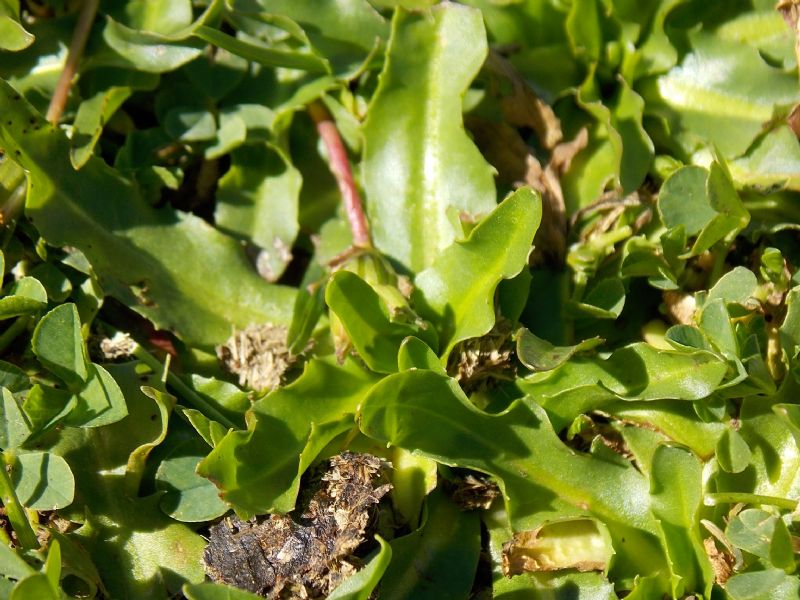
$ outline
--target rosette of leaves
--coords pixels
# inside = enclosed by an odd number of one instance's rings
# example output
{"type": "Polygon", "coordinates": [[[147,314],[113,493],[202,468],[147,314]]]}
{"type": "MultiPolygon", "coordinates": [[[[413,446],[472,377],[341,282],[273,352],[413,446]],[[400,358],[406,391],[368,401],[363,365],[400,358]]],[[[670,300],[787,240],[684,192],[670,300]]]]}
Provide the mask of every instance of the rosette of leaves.
{"type": "MultiPolygon", "coordinates": [[[[2,496],[7,524],[0,528],[0,587],[10,597],[250,598],[246,591],[203,581],[204,536],[221,520],[258,533],[278,522],[318,543],[304,517],[319,466],[347,452],[379,456],[393,487],[367,503],[377,511],[345,558],[355,571],[330,593],[329,598],[657,598],[796,598],[800,344],[798,252],[797,7],[794,2],[744,2],[557,0],[333,0],[86,3],[45,1],[0,3],[0,212],[4,229],[0,383],[3,389],[2,496]],[[293,363],[271,392],[242,388],[211,352],[238,331],[287,331],[279,352],[293,363]],[[67,99],[56,118],[42,116],[54,96],[67,99]],[[349,226],[356,211],[368,225],[369,235],[349,226]],[[80,30],[89,37],[83,51],[69,50],[80,30]],[[58,75],[75,67],[64,87],[58,75]]],[[[268,595],[281,587],[259,581],[248,587],[268,595]]]]}

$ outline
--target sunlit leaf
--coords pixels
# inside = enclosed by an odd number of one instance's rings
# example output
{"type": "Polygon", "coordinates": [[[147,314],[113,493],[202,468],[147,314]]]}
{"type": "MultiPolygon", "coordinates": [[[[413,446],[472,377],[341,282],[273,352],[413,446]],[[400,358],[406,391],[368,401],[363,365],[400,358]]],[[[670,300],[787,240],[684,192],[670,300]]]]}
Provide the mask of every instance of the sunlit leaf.
{"type": "Polygon", "coordinates": [[[490,212],[496,201],[491,169],[464,132],[461,116],[461,98],[483,61],[487,52],[482,20],[479,11],[455,4],[442,4],[425,13],[412,13],[399,9],[395,14],[386,62],[364,126],[364,184],[374,240],[380,250],[412,272],[418,272],[430,266],[442,250],[461,236],[452,219],[462,213],[474,215],[490,212]]]}
{"type": "Polygon", "coordinates": [[[525,265],[533,237],[541,220],[541,199],[532,191],[524,187],[508,197],[473,230],[467,240],[456,242],[437,256],[430,267],[417,275],[415,283],[419,295],[415,297],[419,311],[436,325],[440,332],[440,343],[444,349],[443,353],[445,357],[457,342],[487,333],[494,324],[493,296],[498,283],[517,274],[525,265]]]}

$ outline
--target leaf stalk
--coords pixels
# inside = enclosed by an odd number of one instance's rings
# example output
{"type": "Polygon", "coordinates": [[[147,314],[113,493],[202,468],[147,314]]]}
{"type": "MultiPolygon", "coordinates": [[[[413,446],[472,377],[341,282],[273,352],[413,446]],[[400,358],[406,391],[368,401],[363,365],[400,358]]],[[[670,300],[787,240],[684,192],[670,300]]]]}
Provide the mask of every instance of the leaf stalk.
{"type": "Polygon", "coordinates": [[[0,457],[0,496],[7,515],[19,543],[23,549],[35,549],[39,547],[37,538],[24,507],[20,503],[18,498],[8,470],[16,461],[16,457],[10,451],[4,451],[0,457]]]}
{"type": "Polygon", "coordinates": [[[346,151],[340,135],[331,115],[321,102],[315,101],[308,106],[308,111],[328,152],[330,169],[336,180],[343,198],[345,209],[353,237],[354,245],[366,248],[371,248],[372,244],[367,221],[359,193],[355,184],[346,151]]]}
{"type": "Polygon", "coordinates": [[[66,105],[73,80],[77,71],[77,67],[84,50],[87,40],[99,6],[99,0],[84,0],[73,35],[65,64],[57,83],[46,114],[46,119],[54,125],[58,123],[66,105]]]}

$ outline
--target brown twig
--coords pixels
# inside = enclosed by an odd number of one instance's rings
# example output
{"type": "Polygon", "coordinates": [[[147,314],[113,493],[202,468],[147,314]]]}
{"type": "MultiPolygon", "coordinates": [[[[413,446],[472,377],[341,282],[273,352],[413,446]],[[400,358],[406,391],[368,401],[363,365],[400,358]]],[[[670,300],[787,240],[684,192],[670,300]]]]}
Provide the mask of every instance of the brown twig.
{"type": "Polygon", "coordinates": [[[99,6],[99,0],[85,0],[78,18],[65,64],[56,86],[47,111],[46,118],[51,124],[57,124],[62,114],[67,102],[72,82],[77,71],[77,67],[84,50],[87,40],[99,6]]]}
{"type": "Polygon", "coordinates": [[[317,130],[327,149],[330,161],[330,169],[336,180],[344,201],[345,208],[353,237],[354,245],[367,248],[372,247],[368,224],[360,197],[353,178],[345,148],[335,124],[330,114],[321,102],[316,101],[308,106],[308,112],[315,123],[317,130]]]}

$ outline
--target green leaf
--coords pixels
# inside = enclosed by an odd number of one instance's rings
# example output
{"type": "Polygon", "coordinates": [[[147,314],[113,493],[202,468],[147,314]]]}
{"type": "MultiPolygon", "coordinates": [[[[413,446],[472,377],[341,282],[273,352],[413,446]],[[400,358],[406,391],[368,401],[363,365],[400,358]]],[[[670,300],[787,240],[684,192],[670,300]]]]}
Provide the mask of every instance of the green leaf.
{"type": "Polygon", "coordinates": [[[146,441],[131,451],[128,458],[125,471],[125,486],[129,495],[133,497],[138,493],[145,467],[146,461],[151,451],[163,442],[167,434],[169,418],[176,401],[175,397],[170,394],[148,386],[142,386],[141,390],[144,395],[152,399],[157,404],[160,428],[156,436],[146,441]]]}
{"type": "Polygon", "coordinates": [[[495,290],[500,280],[512,278],[526,265],[531,243],[541,220],[542,210],[540,196],[528,188],[521,188],[507,198],[472,230],[467,240],[456,242],[438,254],[431,266],[416,276],[415,305],[421,314],[433,322],[440,332],[441,355],[446,357],[455,344],[466,339],[483,335],[493,327],[495,318],[493,301],[495,290]]]}
{"type": "Polygon", "coordinates": [[[242,40],[207,26],[201,26],[193,34],[200,39],[248,60],[253,61],[268,67],[281,67],[295,69],[301,69],[313,73],[329,73],[330,69],[326,61],[316,55],[303,52],[285,50],[278,48],[270,48],[253,42],[242,40]]]}
{"type": "Polygon", "coordinates": [[[699,512],[702,502],[702,467],[698,459],[684,449],[659,445],[654,454],[650,471],[652,507],[653,515],[657,519],[672,571],[672,591],[675,598],[691,592],[702,592],[707,598],[714,581],[714,575],[702,542],[699,523],[699,512]]]}
{"type": "MultiPolygon", "coordinates": [[[[615,418],[639,426],[630,428],[638,432],[640,428],[653,427],[659,432],[658,442],[664,441],[662,435],[676,443],[688,447],[703,460],[708,460],[714,456],[716,445],[727,427],[724,423],[719,422],[716,418],[709,422],[705,422],[698,417],[696,404],[707,402],[703,400],[692,403],[687,402],[678,404],[670,400],[637,402],[623,401],[609,405],[605,410],[615,418]]],[[[626,439],[632,435],[629,431],[623,434],[626,439]]],[[[649,465],[649,458],[646,462],[638,461],[643,465],[649,465]]]]}
{"type": "Polygon", "coordinates": [[[24,28],[20,22],[20,5],[19,0],[0,0],[0,51],[6,51],[17,52],[23,50],[31,45],[34,41],[35,37],[24,28]]]}
{"type": "Polygon", "coordinates": [[[687,235],[692,236],[696,235],[712,220],[716,213],[709,204],[706,194],[706,183],[708,179],[708,171],[701,167],[691,165],[677,169],[666,180],[662,186],[658,199],[658,209],[662,220],[667,227],[672,228],[683,226],[687,235]]]}
{"type": "Polygon", "coordinates": [[[392,559],[381,582],[381,599],[396,600],[411,598],[422,600],[447,599],[466,599],[470,591],[480,552],[480,522],[476,512],[460,511],[450,499],[440,492],[434,492],[428,499],[426,520],[422,527],[408,535],[391,541],[392,559]]]}
{"type": "Polygon", "coordinates": [[[706,185],[706,191],[709,205],[717,213],[699,234],[691,251],[691,255],[699,255],[720,240],[730,240],[749,224],[750,215],[742,203],[730,177],[727,167],[715,160],[710,166],[708,178],[706,185]]]}
{"type": "Polygon", "coordinates": [[[774,118],[778,107],[792,105],[800,99],[795,77],[788,72],[770,67],[753,47],[732,41],[722,40],[704,33],[697,33],[692,38],[693,51],[685,56],[682,63],[657,80],[656,89],[645,92],[645,98],[655,104],[662,103],[669,109],[675,135],[687,152],[691,152],[701,145],[716,145],[727,159],[742,155],[767,123],[774,118]]]}
{"type": "Polygon", "coordinates": [[[780,518],[763,510],[757,509],[745,509],[730,520],[725,530],[726,536],[733,545],[749,553],[764,559],[779,568],[794,568],[793,553],[786,526],[780,518]]]}
{"type": "Polygon", "coordinates": [[[758,282],[754,273],[745,267],[738,266],[722,276],[707,293],[706,302],[710,303],[717,299],[721,299],[725,302],[732,303],[745,304],[755,291],[758,282]]]}
{"type": "Polygon", "coordinates": [[[641,185],[652,163],[654,155],[653,143],[642,125],[645,103],[641,96],[622,79],[616,95],[607,105],[599,100],[593,70],[580,88],[577,98],[579,105],[592,115],[600,125],[595,159],[594,173],[602,187],[611,178],[616,187],[621,187],[626,194],[634,191],[641,185]]]}
{"type": "Polygon", "coordinates": [[[29,170],[28,215],[51,244],[75,246],[87,256],[106,291],[154,322],[157,327],[175,331],[187,342],[204,347],[212,347],[228,338],[233,325],[243,328],[253,323],[288,323],[294,292],[286,288],[268,285],[253,270],[239,244],[234,240],[221,234],[199,218],[167,208],[153,209],[140,197],[136,188],[100,160],[92,157],[77,174],[68,161],[68,143],[60,132],[43,126],[42,118],[7,84],[0,82],[0,110],[4,115],[0,128],[0,147],[29,170]],[[37,124],[28,130],[30,118],[37,124]]]}
{"type": "Polygon", "coordinates": [[[796,357],[796,353],[797,349],[800,345],[800,288],[794,288],[787,293],[785,301],[787,308],[787,313],[779,329],[779,338],[784,359],[790,365],[796,357]]]}
{"type": "Polygon", "coordinates": [[[44,567],[44,572],[54,589],[58,589],[60,580],[62,563],[60,544],[57,539],[53,539],[50,543],[48,549],[46,561],[44,567]]]}
{"type": "Polygon", "coordinates": [[[185,585],[182,590],[188,600],[257,600],[262,597],[240,589],[220,584],[205,582],[191,585],[185,585]]]}
{"type": "Polygon", "coordinates": [[[117,16],[123,18],[126,24],[109,17],[103,30],[103,39],[114,52],[137,70],[154,73],[160,73],[173,70],[198,57],[202,51],[202,45],[191,39],[193,33],[208,22],[213,21],[223,7],[222,1],[214,0],[208,4],[206,9],[194,23],[191,22],[192,12],[191,3],[187,0],[165,3],[154,3],[137,0],[125,6],[126,14],[117,16]]]}
{"type": "Polygon", "coordinates": [[[386,377],[374,386],[362,404],[360,426],[366,436],[408,449],[448,465],[471,468],[496,476],[503,492],[510,521],[514,529],[533,529],[550,518],[594,515],[608,526],[621,561],[630,569],[660,561],[660,552],[651,539],[656,527],[649,513],[647,481],[631,466],[625,468],[587,455],[574,453],[559,440],[550,425],[545,412],[528,397],[514,402],[504,413],[493,415],[479,411],[467,400],[456,381],[431,371],[411,370],[386,377]],[[621,545],[622,537],[629,541],[621,545]]]}
{"type": "Polygon", "coordinates": [[[461,98],[486,57],[487,49],[480,11],[453,3],[436,5],[424,13],[413,13],[398,9],[394,16],[387,57],[377,90],[371,101],[364,126],[364,183],[373,238],[378,249],[414,273],[431,266],[438,255],[461,235],[450,219],[451,212],[474,215],[489,212],[497,201],[491,169],[464,131],[461,116],[461,98]]]}
{"type": "Polygon", "coordinates": [[[376,539],[380,545],[380,549],[362,569],[350,576],[340,584],[327,596],[328,600],[368,600],[389,565],[392,558],[392,547],[376,534],[376,539]]]}
{"type": "Polygon", "coordinates": [[[401,344],[409,335],[425,339],[429,346],[436,346],[435,334],[428,323],[403,322],[392,319],[392,308],[387,307],[378,294],[369,284],[357,275],[348,271],[339,271],[331,277],[326,290],[326,301],[332,312],[338,316],[359,354],[370,369],[379,372],[390,373],[398,370],[398,352],[401,344]]]}
{"type": "Polygon", "coordinates": [[[784,571],[777,569],[769,569],[762,571],[737,574],[727,581],[726,586],[727,595],[732,600],[794,600],[800,591],[800,580],[795,576],[789,576],[784,571]]]}
{"type": "Polygon", "coordinates": [[[600,56],[603,40],[598,3],[598,0],[576,0],[571,6],[569,14],[566,20],[566,30],[573,54],[588,63],[597,62],[600,56]]]}
{"type": "Polygon", "coordinates": [[[197,410],[185,408],[181,408],[181,411],[190,423],[207,444],[213,448],[225,435],[229,429],[219,423],[208,418],[197,410]]]}
{"type": "Polygon", "coordinates": [[[34,314],[47,307],[47,294],[45,289],[39,281],[32,277],[22,277],[19,281],[15,282],[6,296],[0,299],[0,319],[6,319],[19,316],[34,314]]]}
{"type": "Polygon", "coordinates": [[[8,388],[4,387],[2,389],[3,400],[2,411],[2,420],[0,420],[0,445],[3,449],[16,448],[22,445],[30,435],[32,430],[31,424],[12,393],[8,388]]]}
{"type": "Polygon", "coordinates": [[[604,278],[591,288],[581,302],[570,302],[569,307],[575,311],[578,317],[590,317],[598,319],[607,319],[616,320],[620,315],[624,307],[626,298],[625,287],[618,278],[604,278]]]}
{"type": "Polygon", "coordinates": [[[103,426],[119,421],[127,415],[127,407],[124,396],[116,382],[106,369],[96,364],[91,364],[89,368],[89,379],[83,388],[75,392],[76,404],[74,410],[65,418],[65,423],[72,426],[95,427],[103,426]]]}
{"type": "Polygon", "coordinates": [[[12,480],[16,489],[18,499],[26,508],[45,511],[61,509],[71,504],[74,497],[75,480],[68,464],[62,457],[48,452],[32,452],[17,455],[11,471],[12,480]]]}
{"type": "Polygon", "coordinates": [[[196,466],[206,453],[202,442],[194,439],[172,446],[167,457],[160,464],[155,476],[156,488],[165,492],[160,501],[160,507],[167,515],[181,522],[203,522],[213,520],[228,511],[228,506],[219,498],[216,487],[209,481],[196,473],[196,466]]]}
{"type": "Polygon", "coordinates": [[[800,142],[796,134],[787,126],[783,125],[776,128],[761,138],[756,140],[746,155],[733,161],[729,165],[732,177],[738,186],[759,188],[767,190],[782,187],[794,191],[800,191],[800,142]]]}
{"type": "Polygon", "coordinates": [[[184,142],[207,142],[215,139],[217,132],[217,125],[214,115],[209,111],[190,106],[178,106],[169,109],[164,116],[164,129],[173,139],[184,142]]]}
{"type": "MultiPolygon", "coordinates": [[[[320,46],[320,50],[326,49],[321,36],[360,47],[362,50],[371,51],[379,40],[386,37],[388,33],[387,22],[369,4],[366,0],[321,0],[312,4],[290,0],[230,0],[234,10],[246,12],[262,12],[266,15],[278,15],[292,20],[305,27],[307,34],[320,46]]],[[[332,47],[327,49],[329,53],[335,51],[332,47]]]]}
{"type": "Polygon", "coordinates": [[[538,337],[526,329],[522,329],[516,333],[516,350],[518,359],[529,369],[533,371],[546,371],[554,369],[570,359],[576,353],[592,349],[603,342],[602,338],[597,337],[588,339],[571,346],[555,346],[546,340],[538,337]]]}
{"type": "Polygon", "coordinates": [[[424,342],[418,338],[414,337],[408,337],[401,343],[397,359],[398,366],[398,370],[403,371],[411,369],[425,369],[437,372],[444,375],[445,371],[438,358],[431,348],[424,342]]]}
{"type": "Polygon", "coordinates": [[[219,180],[216,198],[215,223],[222,229],[234,235],[245,238],[261,249],[258,261],[259,270],[269,281],[275,281],[281,275],[292,256],[291,250],[298,232],[297,210],[302,179],[299,172],[293,167],[283,152],[270,145],[250,145],[237,149],[232,155],[231,169],[219,180]]]}
{"type": "Polygon", "coordinates": [[[45,367],[65,382],[72,390],[79,389],[89,380],[89,372],[87,366],[88,361],[84,344],[81,334],[81,326],[77,308],[73,303],[58,306],[45,315],[39,322],[34,332],[32,340],[32,348],[37,357],[45,367]]]}
{"type": "Polygon", "coordinates": [[[323,278],[322,267],[317,264],[312,264],[306,272],[303,283],[298,290],[294,306],[292,320],[287,333],[287,346],[290,352],[296,355],[302,353],[306,347],[325,309],[325,282],[318,280],[323,278]]]}
{"type": "Polygon", "coordinates": [[[574,358],[552,371],[534,375],[519,382],[521,389],[535,398],[554,418],[554,426],[558,429],[570,422],[579,414],[600,408],[618,399],[654,401],[669,398],[673,399],[696,400],[709,396],[722,381],[728,370],[726,363],[714,354],[702,351],[686,352],[658,350],[644,342],[617,349],[609,358],[574,358]]]}
{"type": "Polygon", "coordinates": [[[708,171],[700,167],[690,166],[679,168],[665,181],[658,203],[659,211],[664,222],[670,228],[683,226],[687,235],[699,235],[687,256],[696,256],[707,250],[717,242],[724,239],[729,240],[748,224],[750,217],[733,185],[727,168],[717,161],[713,161],[708,171]]]}
{"type": "Polygon", "coordinates": [[[438,480],[438,470],[436,462],[423,456],[418,455],[399,447],[391,448],[389,458],[393,467],[390,474],[392,486],[392,503],[412,528],[419,524],[421,510],[427,495],[436,488],[438,480]]]}
{"type": "Polygon", "coordinates": [[[0,544],[0,573],[5,576],[13,579],[20,580],[33,573],[34,569],[21,557],[19,553],[15,551],[9,546],[5,544],[0,544]]]}
{"type": "Polygon", "coordinates": [[[144,498],[130,497],[126,492],[124,473],[130,455],[135,449],[157,437],[162,427],[156,403],[139,390],[142,383],[159,384],[153,375],[142,374],[140,363],[130,362],[119,365],[107,365],[108,370],[123,390],[129,409],[128,417],[118,422],[101,428],[66,428],[60,432],[50,452],[63,456],[69,462],[76,480],[75,500],[69,508],[61,511],[63,517],[82,524],[81,528],[69,534],[69,538],[87,551],[98,570],[109,597],[136,600],[150,600],[177,594],[184,582],[199,583],[204,579],[201,556],[205,545],[203,538],[184,525],[164,516],[159,507],[160,495],[144,498]]]}
{"type": "Polygon", "coordinates": [[[275,391],[255,403],[248,417],[248,431],[230,431],[198,466],[198,473],[212,481],[220,490],[221,497],[239,510],[252,513],[287,512],[294,508],[301,476],[330,440],[354,427],[353,413],[375,380],[373,376],[350,361],[342,367],[329,360],[312,360],[307,366],[302,376],[290,385],[275,391]]]}
{"type": "MultiPolygon", "coordinates": [[[[133,85],[129,86],[111,86],[96,93],[82,102],[75,117],[71,141],[70,157],[72,164],[76,169],[80,169],[92,155],[102,133],[104,126],[133,92],[133,85]]],[[[157,81],[153,76],[149,76],[153,78],[143,77],[139,85],[146,82],[143,87],[154,88],[157,81]]]]}
{"type": "Polygon", "coordinates": [[[51,263],[40,263],[31,270],[31,276],[38,280],[44,287],[47,293],[47,297],[54,302],[64,302],[69,296],[72,291],[73,287],[71,282],[62,271],[51,263]]]}
{"type": "Polygon", "coordinates": [[[742,437],[736,430],[727,428],[726,429],[716,446],[716,458],[721,468],[727,472],[732,473],[738,473],[744,470],[750,463],[752,459],[752,453],[749,447],[742,437]]]}
{"type": "Polygon", "coordinates": [[[47,576],[42,573],[37,573],[27,577],[19,582],[14,588],[9,596],[9,600],[61,600],[62,597],[57,588],[54,588],[47,576]]]}

